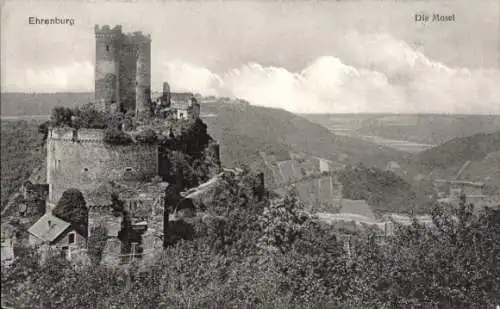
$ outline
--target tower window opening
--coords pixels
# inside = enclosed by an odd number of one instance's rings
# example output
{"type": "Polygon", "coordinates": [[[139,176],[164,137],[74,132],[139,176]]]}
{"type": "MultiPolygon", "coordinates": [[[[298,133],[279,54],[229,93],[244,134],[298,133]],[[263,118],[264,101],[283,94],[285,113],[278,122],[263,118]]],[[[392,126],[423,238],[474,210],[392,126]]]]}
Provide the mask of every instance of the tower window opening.
{"type": "Polygon", "coordinates": [[[133,168],[131,167],[126,167],[125,170],[127,172],[132,172],[133,170],[133,168]]]}
{"type": "Polygon", "coordinates": [[[106,45],[106,51],[109,52],[109,45],[106,45]]]}
{"type": "Polygon", "coordinates": [[[83,172],[88,172],[89,169],[86,167],[83,169],[83,172]]]}

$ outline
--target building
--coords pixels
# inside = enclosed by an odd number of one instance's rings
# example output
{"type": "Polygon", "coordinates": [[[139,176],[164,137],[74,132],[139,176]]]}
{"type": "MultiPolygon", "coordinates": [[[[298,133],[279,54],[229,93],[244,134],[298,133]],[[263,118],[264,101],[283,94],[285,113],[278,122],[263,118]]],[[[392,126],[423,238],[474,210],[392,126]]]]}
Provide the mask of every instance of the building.
{"type": "Polygon", "coordinates": [[[73,248],[78,248],[85,247],[86,243],[86,237],[78,232],[71,224],[49,213],[47,213],[39,219],[35,224],[28,229],[29,237],[29,242],[31,246],[40,246],[47,245],[51,247],[67,251],[73,248]]]}
{"type": "Polygon", "coordinates": [[[187,120],[199,118],[200,112],[200,105],[192,93],[171,93],[171,108],[175,110],[175,119],[183,119],[187,120]]]}
{"type": "Polygon", "coordinates": [[[120,24],[111,29],[107,24],[102,27],[95,25],[96,54],[95,61],[95,105],[99,110],[110,111],[119,110],[123,112],[133,112],[137,115],[148,115],[152,112],[151,99],[151,39],[150,35],[144,35],[140,32],[135,32],[131,34],[123,34],[120,24]]]}
{"type": "Polygon", "coordinates": [[[88,201],[89,194],[94,191],[102,184],[111,181],[137,181],[148,182],[159,173],[159,150],[158,145],[142,145],[138,144],[126,145],[107,145],[104,141],[104,132],[100,130],[88,129],[73,130],[60,128],[49,129],[47,140],[47,180],[49,187],[49,195],[48,202],[49,208],[53,208],[65,190],[77,187],[88,201]]]}
{"type": "Polygon", "coordinates": [[[167,83],[164,82],[163,93],[160,97],[155,100],[156,104],[155,113],[158,117],[164,118],[170,115],[175,119],[182,119],[187,120],[198,119],[200,116],[200,105],[194,94],[189,92],[170,92],[170,88],[167,83]]]}

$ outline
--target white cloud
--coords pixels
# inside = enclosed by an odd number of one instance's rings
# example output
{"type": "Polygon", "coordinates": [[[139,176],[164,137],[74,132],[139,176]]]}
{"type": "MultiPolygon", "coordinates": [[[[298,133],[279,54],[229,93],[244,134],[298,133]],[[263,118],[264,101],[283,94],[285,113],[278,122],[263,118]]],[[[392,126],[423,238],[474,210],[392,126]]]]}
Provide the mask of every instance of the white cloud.
{"type": "Polygon", "coordinates": [[[159,66],[160,70],[156,71],[153,66],[153,70],[155,70],[153,78],[158,83],[152,84],[153,88],[160,89],[163,81],[168,81],[170,85],[171,89],[175,89],[177,91],[188,91],[200,93],[207,95],[218,95],[222,81],[219,76],[218,76],[207,69],[202,67],[198,67],[191,64],[178,61],[165,63],[159,66]]]}
{"type": "MultiPolygon", "coordinates": [[[[281,67],[264,66],[257,63],[249,63],[218,74],[206,68],[179,61],[156,63],[153,58],[153,89],[160,90],[162,81],[168,81],[173,91],[190,91],[209,95],[230,96],[242,98],[256,105],[279,108],[301,113],[372,112],[419,113],[500,113],[500,70],[452,68],[430,60],[422,52],[412,49],[409,45],[386,34],[361,34],[354,32],[340,39],[343,47],[341,52],[334,55],[319,57],[300,71],[293,72],[281,67]]],[[[39,70],[31,69],[6,71],[18,74],[7,74],[7,90],[12,91],[45,92],[68,91],[93,91],[93,65],[89,62],[76,62],[68,65],[39,70]]]]}
{"type": "Polygon", "coordinates": [[[88,82],[93,80],[94,72],[93,64],[89,62],[76,62],[63,66],[58,66],[36,70],[32,68],[28,68],[19,71],[12,70],[13,74],[6,74],[7,77],[5,81],[6,89],[16,92],[63,92],[67,91],[80,92],[85,92],[92,91],[93,85],[88,82]]]}
{"type": "Polygon", "coordinates": [[[265,67],[256,63],[247,64],[219,75],[208,73],[205,68],[197,69],[191,65],[189,70],[183,70],[179,73],[170,72],[171,80],[184,89],[192,81],[203,81],[207,84],[198,88],[210,88],[210,94],[227,95],[243,98],[257,105],[281,108],[294,112],[305,113],[365,112],[426,113],[500,113],[500,74],[498,70],[451,68],[441,63],[429,60],[423,53],[414,50],[406,43],[384,34],[366,34],[352,33],[344,38],[343,52],[336,57],[330,56],[319,57],[300,72],[291,72],[283,68],[273,67],[265,67]]]}

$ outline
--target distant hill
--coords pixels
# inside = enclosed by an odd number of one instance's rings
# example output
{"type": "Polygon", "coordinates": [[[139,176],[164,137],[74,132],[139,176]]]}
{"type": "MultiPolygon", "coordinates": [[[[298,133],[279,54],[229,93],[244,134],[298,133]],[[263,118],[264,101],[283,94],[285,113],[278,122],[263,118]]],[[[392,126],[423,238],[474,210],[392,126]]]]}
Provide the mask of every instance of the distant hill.
{"type": "Polygon", "coordinates": [[[390,139],[410,141],[412,142],[435,145],[443,143],[453,138],[470,136],[479,133],[491,133],[500,130],[500,115],[443,115],[439,114],[431,115],[392,115],[358,114],[341,114],[339,115],[303,115],[304,117],[333,131],[344,131],[351,134],[374,136],[390,139]]]}
{"type": "MultiPolygon", "coordinates": [[[[208,125],[208,133],[221,144],[220,153],[223,166],[228,167],[246,165],[265,172],[266,183],[271,184],[275,182],[272,172],[258,153],[262,152],[271,155],[278,161],[290,160],[290,153],[303,153],[342,164],[356,164],[362,162],[367,166],[385,167],[389,161],[405,162],[409,159],[408,154],[395,150],[353,138],[335,135],[322,126],[311,122],[301,117],[283,110],[260,107],[251,105],[244,102],[212,99],[210,103],[202,103],[202,115],[208,115],[202,120],[208,125]]],[[[92,100],[92,93],[26,94],[15,93],[2,94],[2,116],[39,115],[49,115],[53,107],[62,106],[72,107],[84,104],[92,100]]],[[[327,182],[315,181],[321,186],[326,186],[327,182]]],[[[36,126],[31,129],[36,131],[36,126]]]]}
{"type": "Polygon", "coordinates": [[[489,154],[500,150],[500,131],[492,133],[481,133],[466,137],[454,138],[438,146],[431,148],[420,153],[414,158],[414,162],[424,169],[426,170],[445,169],[454,169],[458,170],[467,160],[474,161],[481,161],[486,158],[489,154]]]}
{"type": "Polygon", "coordinates": [[[230,164],[251,158],[257,158],[259,152],[266,149],[279,154],[278,160],[286,160],[290,158],[285,154],[289,151],[301,152],[326,159],[348,163],[355,163],[362,162],[368,166],[384,166],[391,160],[408,160],[408,154],[389,148],[380,146],[353,138],[335,135],[320,125],[311,122],[287,111],[244,104],[216,103],[207,103],[202,105],[202,112],[217,115],[203,120],[208,124],[210,134],[222,144],[221,153],[227,150],[226,155],[222,153],[224,163],[230,164]],[[238,150],[242,147],[249,150],[242,154],[238,150]],[[227,154],[235,152],[238,156],[227,157],[227,154]]]}
{"type": "Polygon", "coordinates": [[[1,93],[1,116],[14,116],[37,115],[48,115],[54,107],[61,106],[70,107],[70,108],[83,105],[93,100],[93,93],[1,93]]]}
{"type": "Polygon", "coordinates": [[[479,133],[490,133],[500,130],[500,115],[420,115],[410,119],[409,123],[404,123],[400,124],[396,123],[386,125],[390,118],[371,119],[364,122],[361,128],[357,130],[358,133],[375,135],[388,138],[401,139],[430,144],[440,144],[454,138],[470,136],[479,133]]]}

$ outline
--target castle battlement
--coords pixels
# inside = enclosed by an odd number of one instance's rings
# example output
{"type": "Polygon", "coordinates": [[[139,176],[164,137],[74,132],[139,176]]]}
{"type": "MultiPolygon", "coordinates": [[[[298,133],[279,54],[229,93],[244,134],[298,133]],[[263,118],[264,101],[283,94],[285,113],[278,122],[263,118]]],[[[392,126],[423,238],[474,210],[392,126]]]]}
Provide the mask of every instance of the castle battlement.
{"type": "Polygon", "coordinates": [[[57,201],[68,188],[79,188],[86,195],[96,190],[99,185],[104,182],[129,180],[138,181],[149,180],[158,175],[159,169],[159,145],[140,144],[118,145],[111,145],[104,142],[104,130],[92,129],[85,129],[75,130],[68,128],[50,128],[47,140],[47,182],[49,186],[49,201],[57,201]]]}
{"type": "Polygon", "coordinates": [[[70,142],[75,143],[73,142],[86,143],[97,143],[101,144],[104,143],[104,130],[94,129],[81,129],[75,130],[77,129],[57,128],[49,129],[48,139],[53,140],[63,141],[70,142]]]}
{"type": "Polygon", "coordinates": [[[121,25],[116,25],[116,26],[112,28],[108,25],[103,25],[101,28],[99,25],[95,25],[95,28],[94,26],[95,33],[100,33],[104,34],[109,33],[122,33],[122,29],[121,25]]]}

